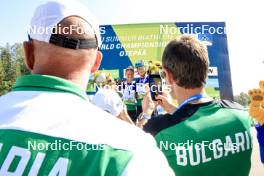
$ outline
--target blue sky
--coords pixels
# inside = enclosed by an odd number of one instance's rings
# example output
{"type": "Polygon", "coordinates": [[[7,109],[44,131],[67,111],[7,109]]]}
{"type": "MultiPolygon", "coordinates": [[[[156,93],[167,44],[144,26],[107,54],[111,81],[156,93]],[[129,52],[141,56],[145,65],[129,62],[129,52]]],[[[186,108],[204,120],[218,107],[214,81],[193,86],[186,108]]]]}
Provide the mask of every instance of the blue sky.
{"type": "MultiPolygon", "coordinates": [[[[0,32],[0,46],[4,46],[7,42],[11,44],[13,44],[17,42],[20,42],[26,39],[27,39],[27,25],[28,25],[36,7],[44,2],[49,0],[28,0],[24,1],[18,0],[3,0],[2,2],[1,0],[0,13],[0,19],[1,23],[0,32]]],[[[101,13],[96,13],[94,12],[98,12],[96,7],[100,7],[100,12],[107,11],[107,5],[106,7],[107,2],[102,1],[90,0],[79,0],[88,6],[91,10],[93,12],[97,15],[100,17],[102,22],[106,20],[105,19],[102,15],[101,13]]]]}
{"type": "MultiPolygon", "coordinates": [[[[233,87],[235,94],[243,91],[247,92],[249,88],[257,87],[260,79],[264,79],[264,64],[262,64],[264,57],[263,51],[264,47],[263,43],[264,39],[264,35],[262,31],[264,28],[262,0],[251,0],[237,1],[223,0],[219,1],[203,0],[191,0],[187,1],[173,0],[107,0],[81,0],[97,17],[100,24],[115,24],[138,23],[163,22],[191,22],[200,21],[208,22],[212,21],[216,22],[221,21],[225,21],[227,26],[227,32],[229,52],[231,67],[233,87]]],[[[0,19],[1,23],[0,30],[0,46],[8,42],[12,44],[16,42],[21,42],[27,38],[26,30],[35,9],[37,5],[48,0],[2,0],[0,8],[0,19]]]]}
{"type": "Polygon", "coordinates": [[[7,41],[8,42],[12,44],[18,41],[23,41],[26,37],[26,27],[29,22],[35,7],[39,4],[39,1],[30,0],[26,1],[14,0],[7,1],[9,0],[3,0],[5,1],[1,1],[0,12],[0,19],[1,23],[0,32],[0,45],[4,45],[7,41]]]}

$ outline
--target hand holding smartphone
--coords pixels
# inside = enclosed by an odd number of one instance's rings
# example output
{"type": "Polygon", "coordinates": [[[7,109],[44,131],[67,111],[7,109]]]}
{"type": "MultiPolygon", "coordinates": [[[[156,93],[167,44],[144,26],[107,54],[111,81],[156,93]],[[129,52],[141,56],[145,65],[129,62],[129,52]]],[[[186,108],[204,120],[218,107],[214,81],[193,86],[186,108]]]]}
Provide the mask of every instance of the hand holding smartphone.
{"type": "Polygon", "coordinates": [[[151,95],[151,97],[153,101],[157,101],[156,96],[160,94],[162,94],[162,79],[160,75],[158,74],[151,74],[153,75],[149,75],[149,87],[151,95]]]}

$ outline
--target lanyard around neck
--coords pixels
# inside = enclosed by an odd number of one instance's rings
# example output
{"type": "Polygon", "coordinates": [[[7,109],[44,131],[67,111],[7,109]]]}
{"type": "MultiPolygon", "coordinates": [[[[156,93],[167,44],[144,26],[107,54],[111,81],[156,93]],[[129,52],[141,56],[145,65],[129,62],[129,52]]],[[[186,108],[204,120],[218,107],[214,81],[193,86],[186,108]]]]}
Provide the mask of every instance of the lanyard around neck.
{"type": "Polygon", "coordinates": [[[199,94],[195,94],[197,95],[192,96],[185,100],[177,107],[176,112],[178,110],[187,104],[193,101],[199,100],[203,98],[206,98],[207,96],[207,95],[203,93],[204,94],[201,93],[199,94]]]}
{"type": "Polygon", "coordinates": [[[143,83],[143,85],[146,81],[148,76],[149,75],[145,74],[144,78],[145,79],[141,78],[140,79],[140,83],[143,83]],[[141,82],[142,79],[144,81],[141,82]]]}

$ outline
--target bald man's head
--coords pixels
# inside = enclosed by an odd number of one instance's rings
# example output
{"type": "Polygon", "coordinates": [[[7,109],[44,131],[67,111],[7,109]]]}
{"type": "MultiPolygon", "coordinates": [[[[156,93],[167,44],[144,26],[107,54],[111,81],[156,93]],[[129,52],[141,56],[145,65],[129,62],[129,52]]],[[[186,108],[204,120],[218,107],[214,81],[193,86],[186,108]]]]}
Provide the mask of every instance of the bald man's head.
{"type": "Polygon", "coordinates": [[[61,34],[70,38],[83,39],[91,39],[96,38],[95,33],[90,24],[80,17],[76,16],[72,16],[64,19],[60,22],[58,24],[55,28],[54,30],[58,32],[58,34],[61,34]]]}
{"type": "MultiPolygon", "coordinates": [[[[95,71],[99,67],[101,59],[101,54],[99,53],[97,48],[79,49],[73,49],[65,48],[48,43],[36,40],[31,41],[33,42],[25,42],[24,46],[26,57],[26,62],[28,67],[33,73],[38,74],[43,74],[56,76],[71,80],[75,77],[87,77],[91,71],[95,71]]],[[[96,39],[95,33],[88,22],[81,18],[77,16],[71,16],[62,20],[54,29],[58,34],[69,38],[76,39],[96,39]],[[79,29],[77,30],[69,30],[71,29],[79,29]]]]}

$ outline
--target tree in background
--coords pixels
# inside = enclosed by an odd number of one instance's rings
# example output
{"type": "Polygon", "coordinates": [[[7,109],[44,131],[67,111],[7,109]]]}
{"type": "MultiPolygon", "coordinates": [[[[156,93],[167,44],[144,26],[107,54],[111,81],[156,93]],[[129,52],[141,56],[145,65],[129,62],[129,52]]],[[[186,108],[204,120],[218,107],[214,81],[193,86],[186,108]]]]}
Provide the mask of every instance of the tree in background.
{"type": "Polygon", "coordinates": [[[241,93],[240,94],[235,96],[234,99],[234,101],[244,106],[244,107],[248,107],[250,99],[248,95],[249,94],[247,94],[243,92],[241,93]]]}
{"type": "Polygon", "coordinates": [[[18,44],[15,44],[11,47],[13,52],[11,53],[13,53],[13,57],[15,58],[17,66],[16,64],[17,73],[21,75],[16,75],[18,76],[22,75],[27,74],[29,73],[28,69],[26,67],[24,60],[24,54],[23,45],[20,43],[16,43],[18,44]]]}
{"type": "Polygon", "coordinates": [[[0,61],[0,95],[4,94],[6,92],[6,88],[4,80],[5,79],[4,70],[2,62],[2,58],[0,61]]]}
{"type": "Polygon", "coordinates": [[[29,73],[24,63],[24,55],[23,51],[22,44],[15,44],[11,46],[7,43],[6,47],[0,47],[0,95],[2,95],[10,91],[17,78],[22,75],[29,73]]]}

